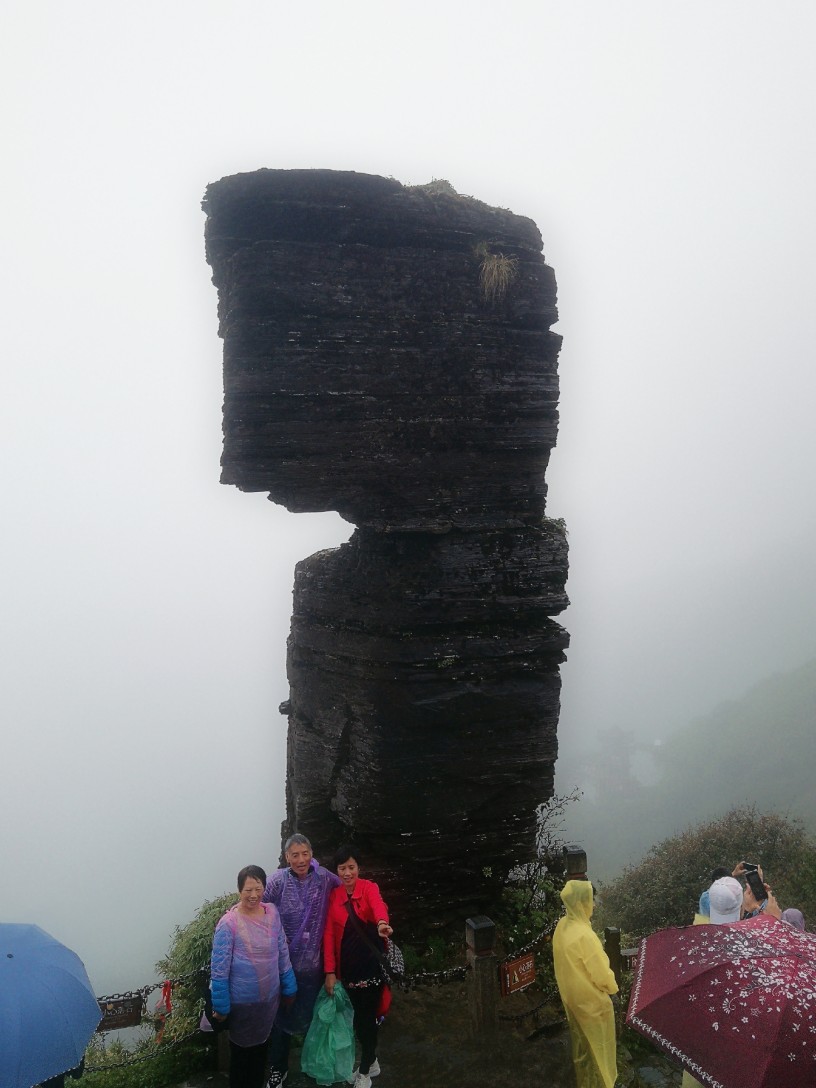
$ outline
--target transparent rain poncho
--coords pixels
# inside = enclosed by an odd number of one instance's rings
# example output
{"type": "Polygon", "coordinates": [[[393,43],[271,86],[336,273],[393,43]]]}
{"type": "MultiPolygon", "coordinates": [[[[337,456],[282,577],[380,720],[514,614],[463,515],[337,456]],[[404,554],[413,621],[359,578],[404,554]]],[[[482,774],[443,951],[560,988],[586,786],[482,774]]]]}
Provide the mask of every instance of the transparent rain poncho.
{"type": "Polygon", "coordinates": [[[275,1026],[290,1034],[305,1034],[310,1024],[315,1001],[323,986],[324,978],[322,951],[322,938],[326,920],[329,892],[340,883],[338,876],[319,866],[313,858],[306,878],[300,879],[288,868],[276,871],[267,881],[264,900],[273,903],[278,909],[289,944],[290,957],[297,981],[298,989],[296,1001],[291,1008],[279,1010],[275,1026]]]}
{"type": "Polygon", "coordinates": [[[216,1011],[230,1014],[229,1035],[231,1041],[242,1047],[254,1046],[265,1042],[269,1036],[278,1008],[281,994],[295,994],[296,984],[290,961],[288,946],[277,909],[269,904],[263,904],[263,915],[258,918],[244,916],[237,906],[230,909],[219,921],[214,934],[211,961],[211,987],[213,1006],[216,1011]]]}
{"type": "Polygon", "coordinates": [[[566,1012],[571,1035],[572,1053],[578,1088],[613,1088],[617,1076],[615,1018],[610,996],[619,989],[599,937],[592,930],[590,920],[593,908],[592,884],[583,880],[569,880],[560,894],[567,914],[558,922],[553,939],[554,966],[557,984],[566,1012]]]}

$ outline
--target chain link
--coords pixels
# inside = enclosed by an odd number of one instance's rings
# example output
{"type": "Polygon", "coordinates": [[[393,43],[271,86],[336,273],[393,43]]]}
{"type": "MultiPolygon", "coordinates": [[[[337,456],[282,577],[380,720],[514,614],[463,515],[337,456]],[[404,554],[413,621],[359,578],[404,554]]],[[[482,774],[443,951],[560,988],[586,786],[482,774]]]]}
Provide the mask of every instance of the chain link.
{"type": "MultiPolygon", "coordinates": [[[[421,971],[405,975],[400,981],[404,989],[411,989],[419,985],[430,984],[441,984],[464,979],[471,968],[469,964],[435,972],[421,971]]],[[[537,947],[542,942],[549,941],[556,925],[555,921],[551,926],[541,932],[529,943],[506,957],[500,964],[509,963],[537,947]]]]}
{"type": "Polygon", "coordinates": [[[174,978],[157,982],[129,992],[117,993],[96,998],[99,1005],[121,1000],[142,996],[143,1001],[143,1007],[145,1007],[147,999],[152,992],[163,987],[166,981],[170,983],[172,987],[209,974],[209,967],[203,967],[174,978]]]}
{"type": "Polygon", "coordinates": [[[524,955],[535,948],[543,942],[550,940],[558,921],[554,921],[550,926],[543,930],[526,945],[513,952],[512,954],[507,956],[502,962],[507,963],[511,962],[519,957],[524,955]]]}
{"type": "Polygon", "coordinates": [[[444,969],[436,972],[422,971],[404,975],[400,982],[403,989],[408,990],[426,984],[439,985],[464,979],[470,969],[469,965],[460,966],[444,969]]]}
{"type": "Polygon", "coordinates": [[[533,1008],[514,1014],[499,1014],[499,1019],[503,1021],[517,1022],[532,1016],[539,1012],[546,1007],[550,1006],[555,998],[557,990],[549,990],[543,1001],[533,1008]]]}

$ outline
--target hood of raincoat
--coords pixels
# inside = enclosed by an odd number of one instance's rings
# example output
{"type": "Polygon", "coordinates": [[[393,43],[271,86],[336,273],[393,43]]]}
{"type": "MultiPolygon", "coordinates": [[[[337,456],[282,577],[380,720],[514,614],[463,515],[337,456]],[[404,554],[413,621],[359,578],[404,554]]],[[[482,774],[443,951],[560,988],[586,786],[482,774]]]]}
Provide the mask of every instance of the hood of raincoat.
{"type": "Polygon", "coordinates": [[[587,880],[570,880],[565,885],[560,894],[561,899],[565,907],[567,916],[572,920],[589,923],[594,907],[592,884],[587,880]]]}

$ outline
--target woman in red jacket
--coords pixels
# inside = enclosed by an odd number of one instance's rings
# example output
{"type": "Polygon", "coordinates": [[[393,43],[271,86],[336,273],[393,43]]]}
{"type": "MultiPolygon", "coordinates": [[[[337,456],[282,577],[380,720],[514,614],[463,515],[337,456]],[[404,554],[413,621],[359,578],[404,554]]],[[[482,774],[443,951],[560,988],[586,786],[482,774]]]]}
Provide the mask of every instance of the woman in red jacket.
{"type": "Polygon", "coordinates": [[[336,980],[340,980],[347,991],[354,1009],[354,1028],[361,1045],[360,1068],[355,1072],[354,1088],[371,1088],[371,1077],[379,1075],[380,1069],[376,1056],[378,1018],[384,1014],[390,1003],[390,989],[384,985],[380,956],[385,952],[384,939],[392,934],[387,909],[376,883],[360,878],[357,848],[347,844],[339,848],[334,858],[334,868],[342,883],[331,891],[323,940],[324,967],[326,972],[325,989],[331,996],[336,980]]]}

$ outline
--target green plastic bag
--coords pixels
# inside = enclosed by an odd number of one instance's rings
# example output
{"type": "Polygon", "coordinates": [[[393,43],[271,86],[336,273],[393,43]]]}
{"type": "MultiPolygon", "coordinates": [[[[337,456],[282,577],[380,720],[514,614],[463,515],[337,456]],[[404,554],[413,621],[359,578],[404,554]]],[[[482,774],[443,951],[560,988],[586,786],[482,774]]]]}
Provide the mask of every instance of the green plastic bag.
{"type": "Polygon", "coordinates": [[[301,1053],[301,1070],[322,1085],[331,1085],[338,1081],[344,1082],[351,1079],[354,1062],[353,1008],[349,998],[341,983],[336,981],[332,997],[322,986],[317,997],[312,1018],[301,1053]]]}

